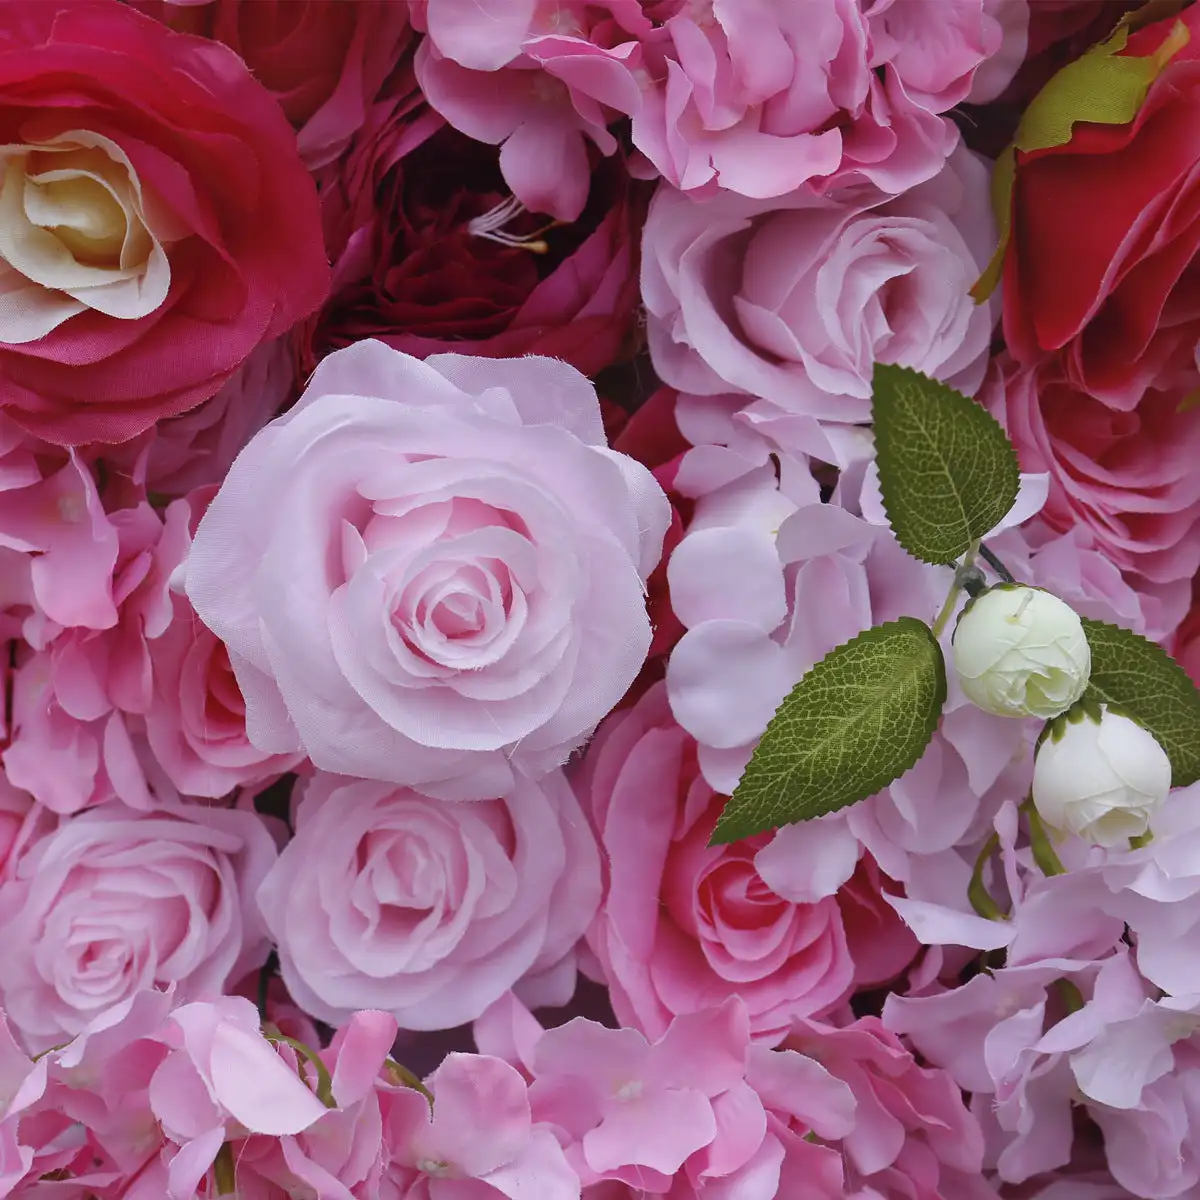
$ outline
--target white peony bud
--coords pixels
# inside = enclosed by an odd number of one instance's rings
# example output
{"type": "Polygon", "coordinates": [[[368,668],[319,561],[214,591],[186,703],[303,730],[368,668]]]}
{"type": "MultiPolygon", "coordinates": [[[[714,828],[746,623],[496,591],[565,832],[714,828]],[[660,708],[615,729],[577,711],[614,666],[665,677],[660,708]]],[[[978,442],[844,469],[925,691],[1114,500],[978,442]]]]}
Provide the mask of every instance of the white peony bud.
{"type": "Polygon", "coordinates": [[[1032,789],[1033,803],[1045,824],[1061,831],[1067,831],[1100,846],[1117,847],[1146,832],[1154,812],[1167,796],[1171,785],[1171,766],[1165,750],[1151,733],[1135,721],[1099,705],[1099,717],[1077,714],[1056,724],[1040,744],[1035,761],[1032,789]]]}
{"type": "Polygon", "coordinates": [[[1088,684],[1091,661],[1089,646],[1079,615],[1060,598],[1039,589],[1016,585],[997,585],[971,601],[959,618],[953,639],[953,660],[963,691],[972,702],[984,710],[999,716],[1052,718],[1064,712],[1082,696],[1088,684]]]}

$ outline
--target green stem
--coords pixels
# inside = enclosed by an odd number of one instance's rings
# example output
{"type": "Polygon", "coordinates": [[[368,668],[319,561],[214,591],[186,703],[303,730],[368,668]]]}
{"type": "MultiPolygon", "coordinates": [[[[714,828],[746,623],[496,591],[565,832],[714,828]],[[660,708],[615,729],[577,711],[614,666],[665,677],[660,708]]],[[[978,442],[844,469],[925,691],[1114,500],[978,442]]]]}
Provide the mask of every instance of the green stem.
{"type": "Polygon", "coordinates": [[[1065,874],[1065,869],[1051,843],[1044,825],[1030,797],[1020,806],[1027,816],[1029,824],[1031,849],[1035,861],[1046,877],[1065,874]]]}
{"type": "Polygon", "coordinates": [[[214,1161],[214,1178],[217,1195],[230,1195],[236,1192],[236,1172],[231,1143],[226,1141],[221,1146],[214,1161]]]}
{"type": "Polygon", "coordinates": [[[978,543],[973,543],[964,557],[961,565],[957,567],[946,599],[932,627],[932,632],[935,638],[939,638],[947,625],[957,605],[958,595],[963,586],[964,576],[973,567],[975,554],[978,543]]]}
{"type": "Polygon", "coordinates": [[[316,1097],[328,1108],[332,1109],[338,1107],[332,1092],[332,1080],[329,1070],[317,1052],[298,1040],[275,1031],[273,1026],[263,1032],[267,1041],[285,1044],[292,1048],[301,1059],[308,1062],[315,1070],[317,1077],[316,1097]]]}
{"type": "Polygon", "coordinates": [[[989,859],[999,847],[999,838],[997,833],[993,833],[985,843],[976,860],[967,891],[968,899],[977,914],[990,920],[1001,921],[1008,919],[988,892],[983,880],[983,873],[989,859]]]}
{"type": "Polygon", "coordinates": [[[394,1082],[421,1093],[432,1105],[433,1099],[432,1094],[420,1079],[409,1069],[396,1061],[389,1056],[386,1060],[385,1065],[394,1082]]]}

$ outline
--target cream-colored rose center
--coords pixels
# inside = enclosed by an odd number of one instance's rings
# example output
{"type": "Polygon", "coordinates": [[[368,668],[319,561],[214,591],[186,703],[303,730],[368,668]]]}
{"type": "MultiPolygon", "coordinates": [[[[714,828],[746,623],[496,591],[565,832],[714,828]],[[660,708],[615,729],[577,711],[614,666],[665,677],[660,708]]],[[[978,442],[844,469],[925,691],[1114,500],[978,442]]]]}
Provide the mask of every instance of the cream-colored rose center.
{"type": "Polygon", "coordinates": [[[72,131],[40,145],[0,145],[0,343],[20,344],[45,336],[71,317],[90,309],[118,319],[134,320],[152,313],[164,300],[170,287],[170,268],[164,247],[172,239],[168,221],[150,219],[146,209],[153,206],[125,153],[110,139],[83,131],[72,131]]]}

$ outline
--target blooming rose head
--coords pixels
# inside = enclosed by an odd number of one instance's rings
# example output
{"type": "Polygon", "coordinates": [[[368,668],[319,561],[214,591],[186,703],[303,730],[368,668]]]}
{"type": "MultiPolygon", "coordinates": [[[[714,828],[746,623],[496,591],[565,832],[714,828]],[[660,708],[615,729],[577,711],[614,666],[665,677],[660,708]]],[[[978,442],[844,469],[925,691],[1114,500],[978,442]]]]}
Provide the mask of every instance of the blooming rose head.
{"type": "Polygon", "coordinates": [[[999,716],[1053,718],[1066,710],[1082,696],[1088,685],[1091,663],[1090,649],[1080,617],[1069,605],[1052,594],[1036,588],[1001,584],[972,599],[959,617],[953,640],[953,659],[959,682],[968,699],[984,710],[999,716]]]}
{"type": "Polygon", "coordinates": [[[672,719],[663,684],[651,687],[634,708],[616,713],[603,726],[588,751],[576,785],[597,826],[609,869],[607,896],[587,938],[601,963],[617,1018],[654,1036],[662,1034],[675,1014],[695,1012],[727,996],[739,996],[745,1004],[753,1032],[763,1040],[780,1039],[794,1015],[825,1012],[847,996],[856,975],[837,898],[829,894],[809,903],[795,903],[776,893],[760,875],[754,858],[770,836],[713,848],[706,845],[724,801],[705,783],[696,766],[696,744],[672,719]]]}
{"type": "Polygon", "coordinates": [[[1071,383],[1059,361],[1022,369],[1008,359],[984,387],[981,398],[1003,422],[1026,470],[1050,473],[1050,490],[1042,517],[1061,533],[1081,524],[1088,528],[1100,549],[1120,568],[1161,584],[1178,584],[1183,589],[1200,568],[1200,474],[1193,469],[1200,450],[1200,413],[1185,401],[1200,383],[1195,368],[1161,377],[1120,408],[1105,403],[1071,383]]]}
{"type": "Polygon", "coordinates": [[[778,409],[838,422],[868,421],[874,362],[908,365],[972,392],[982,378],[992,329],[992,312],[972,302],[966,291],[986,261],[992,239],[985,167],[962,148],[936,178],[898,198],[862,188],[835,200],[801,191],[767,202],[724,193],[702,202],[662,185],[652,202],[643,237],[642,289],[648,314],[648,336],[655,369],[666,382],[686,392],[709,395],[733,392],[760,398],[778,409]]]}
{"type": "Polygon", "coordinates": [[[419,134],[420,118],[412,128],[397,119],[363,131],[351,149],[344,171],[322,195],[327,244],[334,262],[335,291],[309,333],[308,361],[365,337],[377,337],[393,347],[419,357],[443,351],[505,357],[531,353],[563,359],[588,375],[597,373],[627,352],[638,304],[637,244],[646,209],[647,186],[630,180],[620,159],[602,162],[591,177],[587,204],[573,223],[555,223],[525,210],[503,185],[496,152],[447,126],[429,136],[419,134]]]}
{"type": "Polygon", "coordinates": [[[1171,764],[1163,747],[1147,729],[1129,717],[1100,704],[1098,714],[1083,705],[1052,724],[1038,748],[1034,768],[1032,790],[1033,801],[1045,824],[1102,846],[1117,847],[1146,833],[1155,812],[1166,798],[1171,786],[1171,764]]]}
{"type": "Polygon", "coordinates": [[[320,304],[329,285],[313,184],[296,154],[294,134],[271,96],[227,48],[175,32],[123,5],[81,0],[52,0],[44,4],[0,3],[0,290],[10,298],[0,322],[0,369],[6,382],[0,402],[24,426],[55,442],[124,441],[165,417],[188,410],[213,394],[261,340],[281,333],[320,304]]]}
{"type": "Polygon", "coordinates": [[[1194,214],[1200,133],[1192,119],[1200,89],[1200,10],[1191,7],[1132,34],[1120,54],[1146,59],[1158,54],[1167,59],[1133,121],[1124,125],[1077,121],[1068,143],[1017,153],[1011,204],[1012,230],[1003,263],[1004,327],[1008,349],[1022,364],[1032,364],[1054,355],[1072,387],[1124,412],[1134,407],[1151,380],[1190,361],[1200,332],[1200,314],[1193,299],[1200,245],[1200,219],[1194,214]],[[1162,229],[1162,237],[1146,236],[1146,229],[1162,229]]]}
{"type": "Polygon", "coordinates": [[[422,362],[370,340],[325,358],[298,404],[259,433],[240,454],[198,527],[187,566],[187,592],[200,618],[224,641],[246,703],[248,737],[259,749],[279,754],[303,749],[320,769],[402,784],[452,798],[493,798],[512,790],[515,770],[538,776],[560,764],[620,699],[644,660],[651,639],[643,582],[657,561],[670,514],[666,498],[645,468],[605,447],[595,391],[572,367],[546,359],[494,360],[445,355],[422,362]]]}
{"type": "Polygon", "coordinates": [[[397,0],[358,0],[352,5],[339,0],[217,0],[201,9],[205,33],[236,51],[258,80],[271,92],[297,131],[297,146],[305,164],[314,171],[334,160],[366,118],[367,111],[411,36],[405,5],[397,0]]]}
{"type": "Polygon", "coordinates": [[[306,784],[296,817],[296,834],[259,890],[258,903],[277,944],[285,983],[302,1007],[321,1020],[341,1025],[354,1010],[369,1007],[391,1012],[404,1029],[448,1029],[474,1019],[503,993],[528,976],[538,1003],[566,1003],[574,989],[574,947],[594,915],[599,898],[599,861],[594,839],[560,771],[535,783],[522,779],[505,798],[468,803],[434,800],[392,785],[319,774],[306,784]],[[562,982],[542,979],[557,968],[562,982]]]}
{"type": "Polygon", "coordinates": [[[77,1034],[92,1017],[143,989],[176,984],[181,998],[219,992],[265,960],[268,942],[251,896],[276,856],[274,843],[261,818],[252,812],[188,806],[150,813],[133,811],[116,802],[98,806],[65,822],[26,849],[0,890],[0,912],[12,943],[0,962],[0,991],[6,1011],[31,1048],[40,1049],[77,1034]]]}

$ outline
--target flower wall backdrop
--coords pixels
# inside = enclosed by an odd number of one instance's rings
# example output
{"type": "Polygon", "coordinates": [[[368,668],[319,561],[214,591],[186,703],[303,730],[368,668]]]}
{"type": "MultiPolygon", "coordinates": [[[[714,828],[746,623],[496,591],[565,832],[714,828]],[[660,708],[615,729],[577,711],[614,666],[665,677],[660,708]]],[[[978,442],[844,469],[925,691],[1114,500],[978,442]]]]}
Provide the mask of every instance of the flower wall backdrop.
{"type": "Polygon", "coordinates": [[[1200,541],[1200,5],[1161,0],[0,0],[0,1195],[32,1200],[691,1200],[1200,1200],[1200,692],[1200,541]]]}

